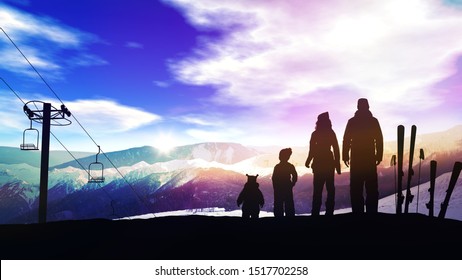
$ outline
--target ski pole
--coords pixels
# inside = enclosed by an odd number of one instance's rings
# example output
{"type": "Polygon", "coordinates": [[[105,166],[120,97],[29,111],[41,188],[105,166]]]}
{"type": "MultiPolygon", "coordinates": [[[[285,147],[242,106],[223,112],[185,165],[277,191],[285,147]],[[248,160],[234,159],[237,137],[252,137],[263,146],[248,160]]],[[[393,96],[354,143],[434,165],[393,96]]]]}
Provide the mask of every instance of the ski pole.
{"type": "Polygon", "coordinates": [[[398,197],[397,189],[396,172],[396,155],[393,155],[391,159],[390,166],[392,166],[394,170],[394,177],[395,193],[395,207],[397,207],[397,195],[398,197]]]}
{"type": "Polygon", "coordinates": [[[420,151],[419,162],[419,169],[418,182],[417,199],[417,204],[416,213],[418,213],[419,205],[419,199],[420,187],[420,183],[421,167],[421,163],[423,159],[424,161],[424,151],[421,147],[420,151]]]}
{"type": "Polygon", "coordinates": [[[397,201],[396,214],[401,214],[402,212],[402,206],[404,199],[404,197],[402,191],[402,182],[404,174],[403,169],[403,153],[405,128],[402,124],[397,127],[397,181],[397,197],[398,195],[397,201]]]}
{"type": "Polygon", "coordinates": [[[437,161],[433,160],[431,161],[430,162],[430,187],[428,191],[430,194],[430,198],[428,203],[426,203],[427,210],[428,208],[429,210],[429,216],[432,217],[434,216],[434,197],[435,185],[436,177],[437,161]]]}
{"type": "Polygon", "coordinates": [[[408,174],[407,187],[405,201],[405,208],[404,213],[408,213],[409,208],[409,204],[412,203],[412,202],[414,195],[411,194],[411,183],[412,177],[414,174],[413,168],[412,168],[414,152],[415,143],[416,135],[416,129],[417,129],[415,125],[412,125],[411,130],[410,148],[409,153],[409,161],[408,174]]]}

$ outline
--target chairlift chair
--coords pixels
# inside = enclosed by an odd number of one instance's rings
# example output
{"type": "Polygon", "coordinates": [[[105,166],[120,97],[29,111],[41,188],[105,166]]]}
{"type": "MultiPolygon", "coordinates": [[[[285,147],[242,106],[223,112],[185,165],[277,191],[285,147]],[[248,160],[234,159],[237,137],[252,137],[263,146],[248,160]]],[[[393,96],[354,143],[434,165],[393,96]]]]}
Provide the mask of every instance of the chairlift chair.
{"type": "Polygon", "coordinates": [[[98,162],[98,154],[99,156],[101,150],[99,145],[98,148],[100,149],[96,155],[96,161],[92,163],[90,163],[88,171],[88,183],[102,183],[105,181],[104,174],[104,165],[100,162],[98,162]]]}
{"type": "Polygon", "coordinates": [[[24,143],[20,144],[20,149],[23,150],[38,150],[39,142],[39,131],[36,129],[32,127],[32,119],[30,122],[30,128],[25,129],[23,133],[23,142],[24,143]],[[29,138],[33,136],[25,137],[30,134],[35,134],[36,138],[36,139],[35,143],[27,143],[26,138],[29,138]]]}

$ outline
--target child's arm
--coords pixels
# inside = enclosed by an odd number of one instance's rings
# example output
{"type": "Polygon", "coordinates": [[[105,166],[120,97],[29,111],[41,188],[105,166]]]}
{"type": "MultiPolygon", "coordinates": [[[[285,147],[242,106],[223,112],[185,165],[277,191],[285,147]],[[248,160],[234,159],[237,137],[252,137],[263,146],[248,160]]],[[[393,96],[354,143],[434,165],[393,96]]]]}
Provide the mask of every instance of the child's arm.
{"type": "Polygon", "coordinates": [[[292,186],[296,186],[295,185],[298,179],[298,175],[294,165],[292,165],[292,186]]]}
{"type": "Polygon", "coordinates": [[[263,195],[261,191],[259,191],[259,204],[261,208],[264,206],[264,199],[263,195]]]}

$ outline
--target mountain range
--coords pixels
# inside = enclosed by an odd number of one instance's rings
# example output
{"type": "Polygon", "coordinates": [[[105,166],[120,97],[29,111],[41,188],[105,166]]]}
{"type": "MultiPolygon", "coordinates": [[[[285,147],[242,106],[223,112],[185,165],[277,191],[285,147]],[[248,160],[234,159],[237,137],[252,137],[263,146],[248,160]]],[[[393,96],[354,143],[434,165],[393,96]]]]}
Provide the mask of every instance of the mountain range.
{"type": "MultiPolygon", "coordinates": [[[[62,220],[102,218],[111,219],[144,214],[179,210],[218,207],[230,211],[237,210],[236,199],[246,180],[245,174],[259,174],[258,181],[265,198],[265,204],[262,210],[272,212],[273,191],[271,181],[271,176],[274,165],[278,163],[278,153],[281,147],[247,147],[237,143],[200,143],[175,148],[168,153],[164,153],[153,147],[145,146],[99,155],[98,159],[104,166],[104,175],[105,179],[103,183],[88,183],[88,170],[82,169],[82,165],[86,168],[96,159],[94,154],[85,152],[73,153],[79,162],[73,160],[71,156],[61,151],[51,151],[50,158],[48,203],[48,221],[62,220]]],[[[39,151],[21,151],[17,148],[0,147],[0,223],[36,223],[38,215],[37,211],[39,188],[39,151]]],[[[421,193],[429,179],[429,160],[438,160],[437,187],[447,188],[444,179],[451,170],[454,162],[462,160],[462,125],[449,130],[437,133],[418,135],[416,141],[416,156],[420,148],[424,149],[427,158],[421,161],[415,156],[411,186],[420,185],[421,193]]],[[[304,166],[309,147],[292,147],[293,153],[290,160],[296,167],[300,178],[294,190],[297,215],[309,213],[311,209],[312,183],[312,172],[304,166]]],[[[391,166],[388,161],[396,152],[396,141],[391,141],[384,144],[384,160],[378,167],[380,198],[386,199],[395,193],[395,167],[391,166]]],[[[336,175],[336,211],[349,208],[349,169],[342,165],[342,175],[336,175]]],[[[405,146],[403,187],[407,181],[408,173],[407,169],[409,140],[407,137],[405,146]]],[[[458,184],[452,196],[459,197],[462,193],[458,184]]],[[[453,217],[462,220],[461,213],[453,217]]],[[[450,204],[450,208],[458,203],[450,204]]]]}

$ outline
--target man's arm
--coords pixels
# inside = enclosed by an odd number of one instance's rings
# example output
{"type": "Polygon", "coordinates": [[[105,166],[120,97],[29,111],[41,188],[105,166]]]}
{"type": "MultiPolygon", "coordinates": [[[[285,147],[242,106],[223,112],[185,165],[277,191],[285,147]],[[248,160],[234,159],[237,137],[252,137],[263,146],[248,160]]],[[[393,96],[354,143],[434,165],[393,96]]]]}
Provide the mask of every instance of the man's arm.
{"type": "Polygon", "coordinates": [[[333,141],[332,145],[334,154],[335,168],[338,174],[341,174],[340,165],[340,154],[339,147],[337,139],[335,132],[333,134],[333,141]]]}
{"type": "Polygon", "coordinates": [[[351,126],[350,121],[348,121],[343,138],[342,153],[342,157],[344,162],[347,167],[349,167],[350,160],[349,156],[349,152],[351,147],[351,126]]]}
{"type": "Polygon", "coordinates": [[[379,165],[383,158],[383,136],[379,122],[377,119],[376,126],[376,134],[375,138],[376,150],[376,165],[379,165]]]}

